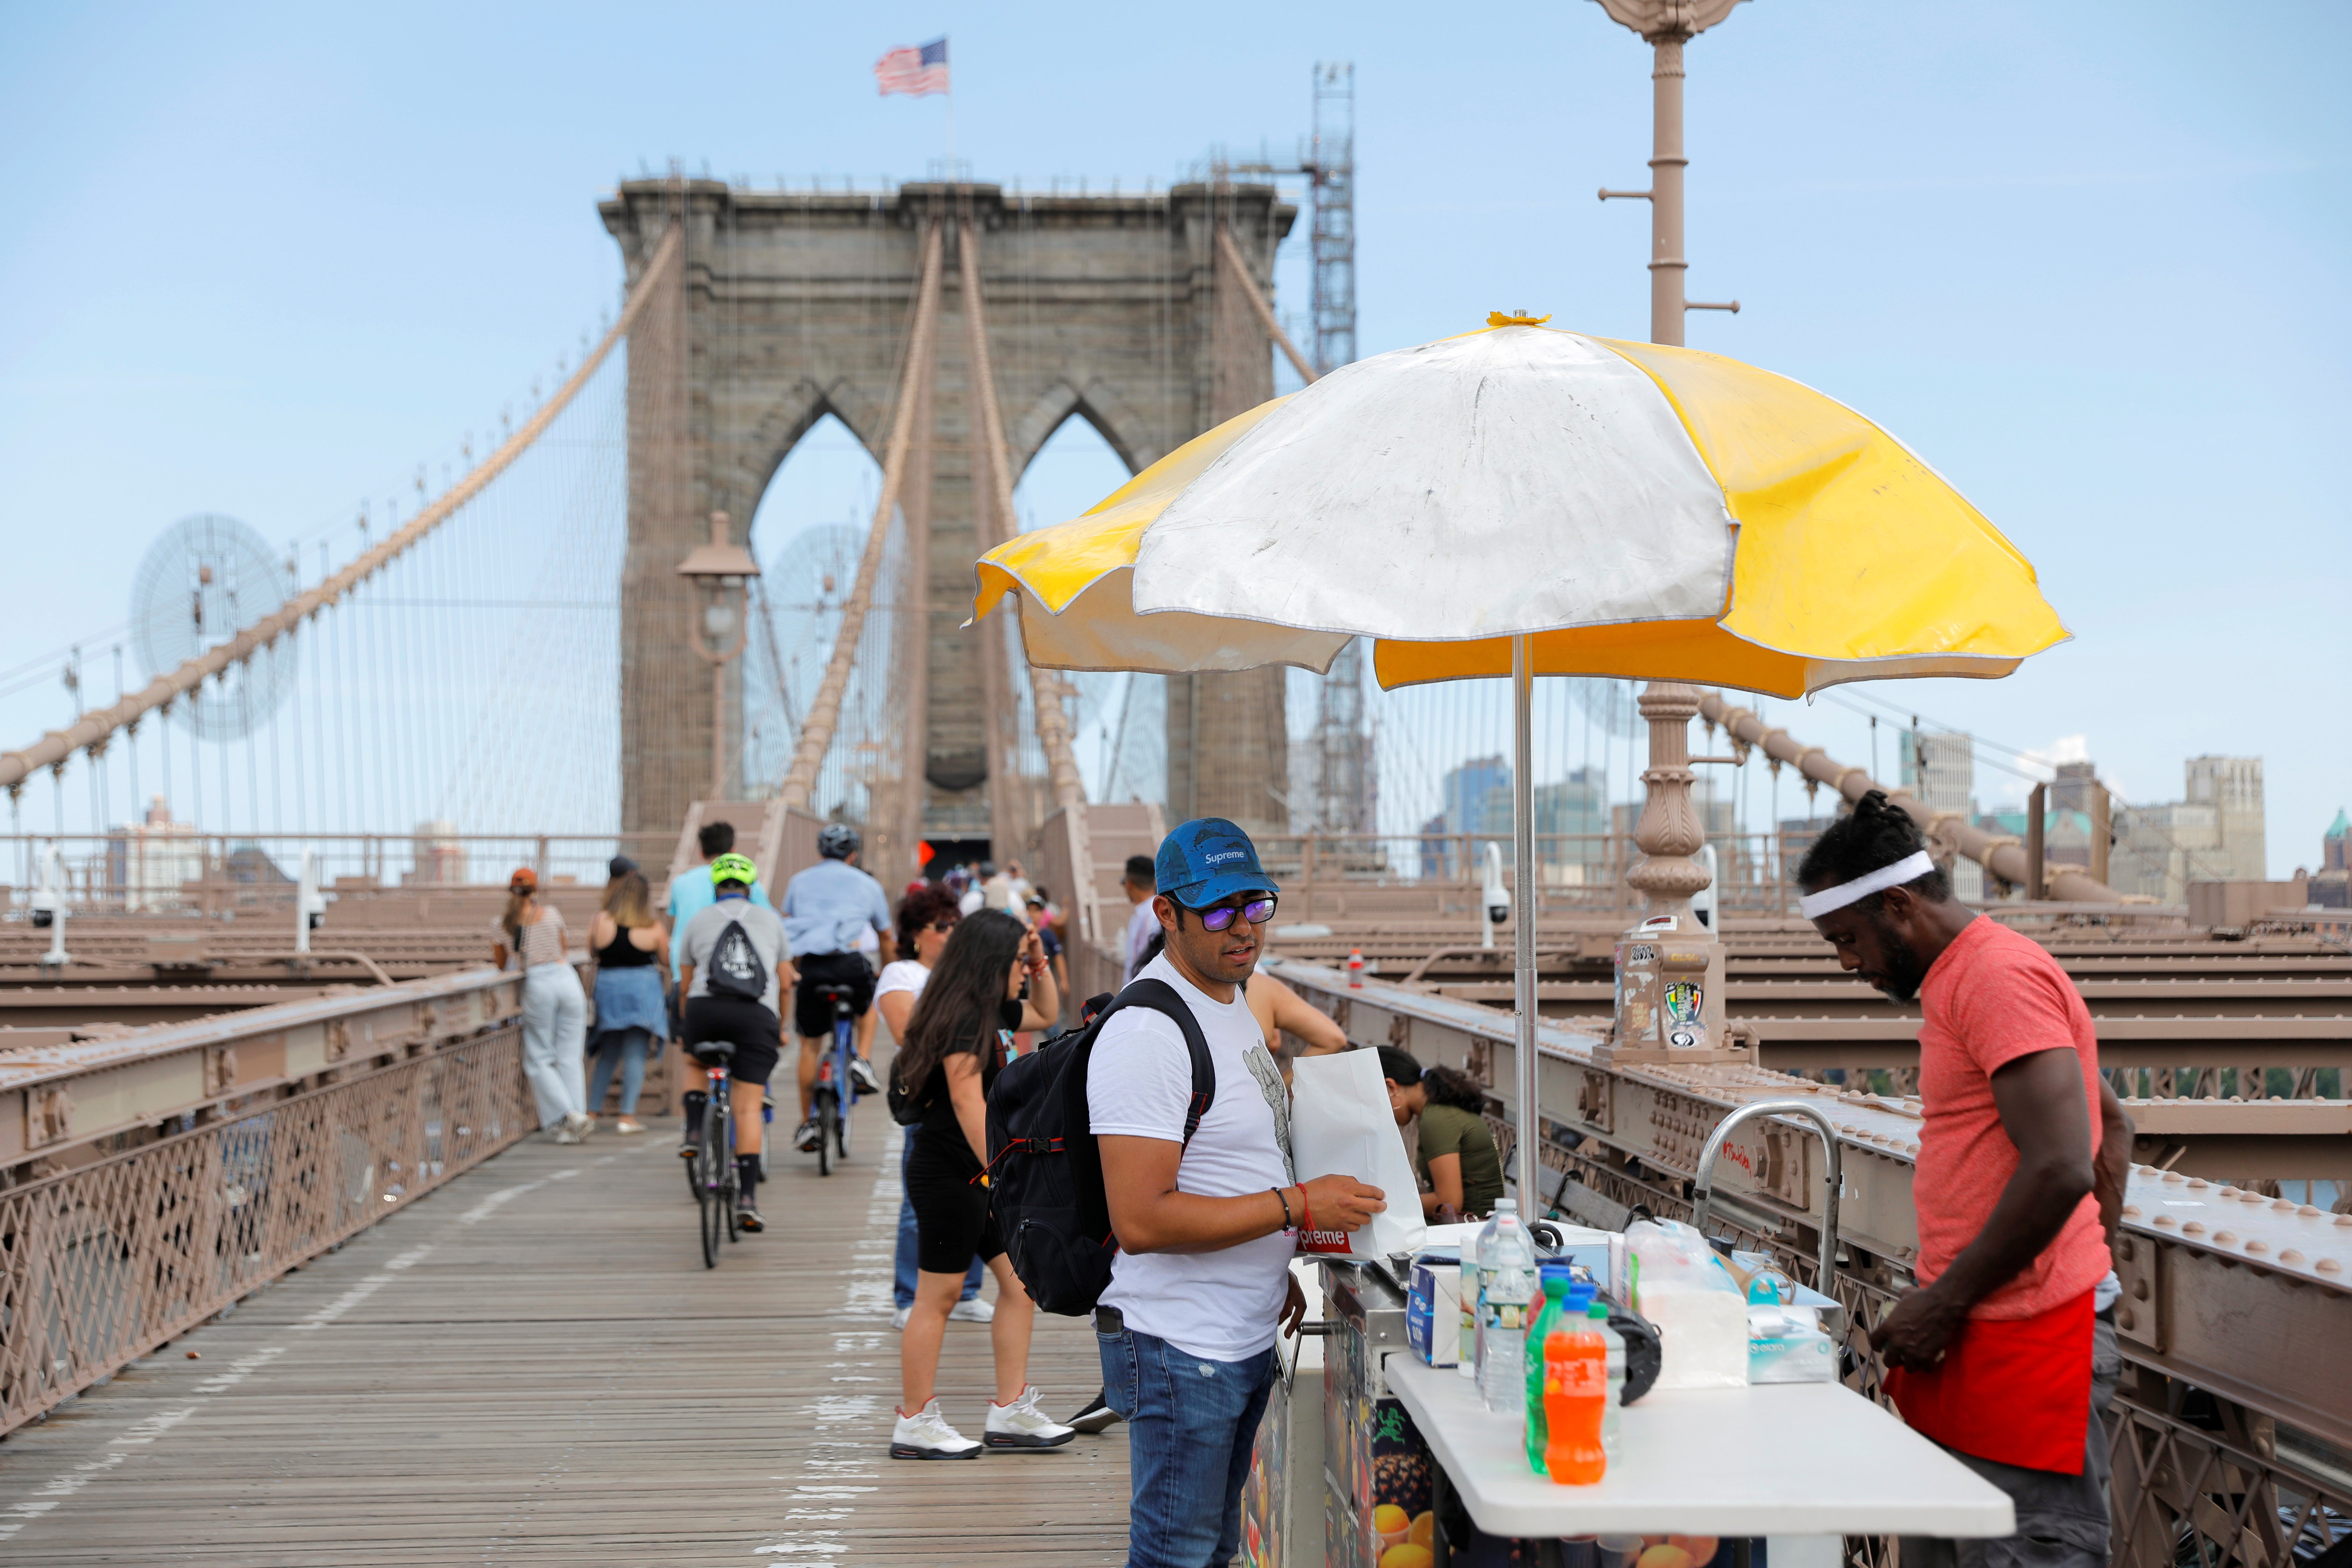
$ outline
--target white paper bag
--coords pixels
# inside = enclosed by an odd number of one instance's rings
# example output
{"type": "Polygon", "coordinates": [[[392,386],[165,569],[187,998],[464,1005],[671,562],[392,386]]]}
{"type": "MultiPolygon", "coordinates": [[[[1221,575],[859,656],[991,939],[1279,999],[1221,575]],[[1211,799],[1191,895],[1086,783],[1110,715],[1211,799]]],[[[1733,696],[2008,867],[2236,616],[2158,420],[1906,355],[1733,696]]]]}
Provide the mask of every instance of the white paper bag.
{"type": "Polygon", "coordinates": [[[1296,1173],[1300,1182],[1328,1174],[1344,1173],[1381,1190],[1388,1207],[1360,1231],[1343,1232],[1330,1228],[1321,1216],[1313,1216],[1314,1229],[1300,1234],[1300,1252],[1371,1259],[1420,1249],[1425,1233],[1416,1182],[1388,1095],[1377,1051],[1365,1049],[1297,1058],[1294,1063],[1290,1129],[1296,1173]]]}

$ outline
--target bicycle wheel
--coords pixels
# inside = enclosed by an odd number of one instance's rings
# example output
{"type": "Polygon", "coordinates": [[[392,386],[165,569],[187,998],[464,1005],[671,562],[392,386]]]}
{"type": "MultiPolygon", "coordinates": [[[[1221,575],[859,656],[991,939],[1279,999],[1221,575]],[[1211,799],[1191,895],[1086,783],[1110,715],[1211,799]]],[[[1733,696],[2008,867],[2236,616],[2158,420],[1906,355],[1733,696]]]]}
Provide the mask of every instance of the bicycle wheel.
{"type": "Polygon", "coordinates": [[[731,1173],[730,1117],[716,1097],[706,1113],[701,1146],[693,1165],[698,1176],[698,1217],[703,1258],[707,1268],[716,1267],[721,1228],[732,1223],[732,1202],[727,1179],[731,1173]]]}
{"type": "Polygon", "coordinates": [[[724,1216],[727,1238],[731,1243],[739,1241],[738,1200],[740,1191],[740,1174],[730,1148],[726,1156],[725,1168],[719,1198],[724,1216]]]}
{"type": "Polygon", "coordinates": [[[817,1152],[821,1175],[830,1175],[833,1161],[833,1153],[840,1119],[835,1095],[820,1090],[816,1097],[814,1108],[818,1124],[817,1152]]]}

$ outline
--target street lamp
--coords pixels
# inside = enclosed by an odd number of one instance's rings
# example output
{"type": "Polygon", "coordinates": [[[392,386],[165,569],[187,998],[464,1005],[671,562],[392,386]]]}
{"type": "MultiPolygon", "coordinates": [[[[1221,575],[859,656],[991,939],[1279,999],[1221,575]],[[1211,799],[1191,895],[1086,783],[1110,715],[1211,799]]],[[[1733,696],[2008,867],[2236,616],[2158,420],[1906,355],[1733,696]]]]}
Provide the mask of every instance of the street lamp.
{"type": "Polygon", "coordinates": [[[1654,47],[1653,187],[1647,191],[1600,191],[1600,198],[1650,199],[1653,208],[1651,341],[1680,347],[1685,342],[1684,312],[1691,309],[1739,310],[1738,300],[1720,303],[1686,302],[1685,296],[1684,216],[1684,174],[1688,161],[1683,153],[1683,46],[1690,37],[1725,19],[1738,0],[1598,0],[1611,18],[1636,32],[1654,47]]]}
{"type": "Polygon", "coordinates": [[[761,574],[759,566],[748,550],[730,538],[728,512],[712,512],[710,542],[696,548],[676,570],[695,584],[698,602],[689,613],[689,642],[695,652],[713,668],[711,800],[724,799],[726,773],[726,701],[725,666],[742,652],[748,630],[742,603],[747,580],[761,574]]]}
{"type": "MultiPolygon", "coordinates": [[[[1649,766],[1642,773],[1646,794],[1633,838],[1643,858],[1627,869],[1624,880],[1645,900],[1645,915],[1617,947],[1615,1026],[1608,1051],[1612,1061],[1697,1063],[1750,1060],[1746,1049],[1729,1037],[1725,1013],[1725,950],[1717,923],[1701,921],[1693,900],[1713,884],[1713,873],[1693,856],[1706,845],[1706,826],[1692,803],[1693,763],[1733,760],[1689,756],[1688,723],[1698,710],[1698,690],[1683,682],[1653,679],[1637,701],[1650,730],[1649,766]]],[[[1685,312],[1693,309],[1739,310],[1738,302],[1704,303],[1685,300],[1684,240],[1683,49],[1689,38],[1724,20],[1739,0],[1598,0],[1610,17],[1640,35],[1654,47],[1654,151],[1650,190],[1600,191],[1600,199],[1647,199],[1652,203],[1651,341],[1677,347],[1685,344],[1685,312]]]]}

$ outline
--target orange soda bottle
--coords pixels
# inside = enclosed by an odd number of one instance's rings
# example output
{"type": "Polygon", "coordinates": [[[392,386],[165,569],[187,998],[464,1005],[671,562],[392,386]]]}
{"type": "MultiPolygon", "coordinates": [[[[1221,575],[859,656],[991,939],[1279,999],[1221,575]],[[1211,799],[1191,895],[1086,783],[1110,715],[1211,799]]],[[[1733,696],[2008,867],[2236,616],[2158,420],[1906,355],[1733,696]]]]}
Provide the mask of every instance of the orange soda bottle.
{"type": "Polygon", "coordinates": [[[1543,1398],[1546,1425],[1545,1467],[1549,1478],[1556,1483],[1584,1486],[1601,1481],[1607,1467],[1601,1438],[1607,1395],[1607,1349],[1601,1336],[1566,1319],[1548,1335],[1543,1347],[1543,1398]]]}

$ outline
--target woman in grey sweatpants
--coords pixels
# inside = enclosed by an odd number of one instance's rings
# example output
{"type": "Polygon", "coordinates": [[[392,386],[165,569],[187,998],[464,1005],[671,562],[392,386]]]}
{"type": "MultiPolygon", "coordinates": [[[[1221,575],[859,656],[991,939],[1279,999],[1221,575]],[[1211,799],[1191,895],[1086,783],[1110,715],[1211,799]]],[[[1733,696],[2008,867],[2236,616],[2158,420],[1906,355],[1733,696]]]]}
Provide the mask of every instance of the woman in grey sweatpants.
{"type": "Polygon", "coordinates": [[[522,1024],[524,1073],[534,1097],[541,1127],[559,1142],[578,1142],[595,1126],[584,1107],[583,1061],[586,1014],[586,997],[567,953],[565,927],[559,910],[540,902],[536,874],[521,868],[510,879],[508,908],[499,925],[503,941],[494,948],[499,968],[508,968],[509,952],[523,972],[522,1024]]]}

